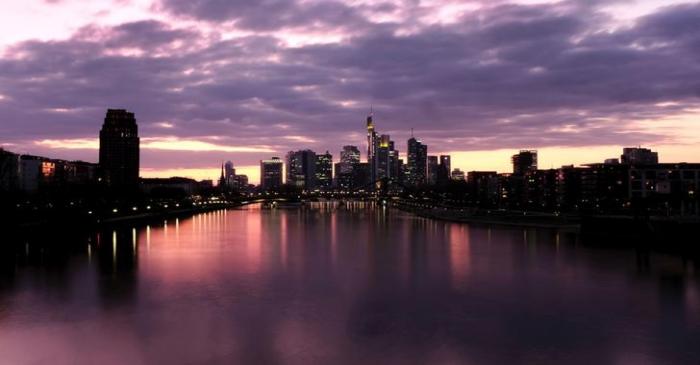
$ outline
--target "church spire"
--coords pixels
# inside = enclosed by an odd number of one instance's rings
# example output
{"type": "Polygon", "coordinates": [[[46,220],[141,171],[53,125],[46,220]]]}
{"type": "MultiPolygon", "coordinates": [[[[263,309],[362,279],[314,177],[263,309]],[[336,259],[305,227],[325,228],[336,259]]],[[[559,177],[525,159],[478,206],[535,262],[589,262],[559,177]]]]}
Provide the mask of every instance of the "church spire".
{"type": "Polygon", "coordinates": [[[226,179],[224,173],[224,165],[222,161],[221,170],[221,175],[219,181],[219,188],[223,189],[225,187],[226,183],[226,179]]]}

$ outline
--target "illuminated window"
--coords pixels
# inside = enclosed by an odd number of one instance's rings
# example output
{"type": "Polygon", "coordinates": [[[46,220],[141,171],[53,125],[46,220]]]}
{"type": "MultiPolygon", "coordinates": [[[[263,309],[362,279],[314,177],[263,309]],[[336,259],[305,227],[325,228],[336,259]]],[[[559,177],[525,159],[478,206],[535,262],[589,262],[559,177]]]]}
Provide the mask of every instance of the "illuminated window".
{"type": "Polygon", "coordinates": [[[45,177],[53,177],[55,174],[55,163],[46,161],[42,163],[42,176],[45,177]]]}

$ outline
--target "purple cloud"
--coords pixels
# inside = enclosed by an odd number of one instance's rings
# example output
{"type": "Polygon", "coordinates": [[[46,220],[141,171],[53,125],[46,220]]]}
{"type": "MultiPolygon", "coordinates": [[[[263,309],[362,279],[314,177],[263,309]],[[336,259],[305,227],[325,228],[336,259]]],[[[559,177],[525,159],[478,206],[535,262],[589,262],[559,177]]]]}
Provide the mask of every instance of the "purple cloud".
{"type": "MultiPolygon", "coordinates": [[[[121,107],[136,112],[142,136],[203,140],[215,136],[220,145],[270,146],[279,153],[304,146],[335,153],[344,144],[362,144],[364,114],[373,103],[380,131],[394,135],[401,149],[411,127],[437,152],[535,146],[570,146],[645,143],[669,139],[668,130],[639,129],[635,122],[684,113],[698,102],[700,87],[700,4],[684,4],[660,9],[629,24],[610,29],[611,18],[600,11],[596,4],[495,5],[464,13],[447,23],[418,21],[431,12],[410,4],[390,3],[354,6],[339,2],[303,4],[294,1],[232,2],[208,0],[163,0],[157,7],[162,20],[142,20],[110,26],[92,25],[81,28],[66,40],[32,40],[10,45],[0,60],[0,142],[26,146],[28,141],[95,137],[106,107],[121,107]],[[290,46],[287,36],[296,32],[311,38],[321,33],[339,32],[341,39],[290,46]],[[404,15],[380,21],[366,15],[376,10],[376,18],[399,13],[404,15]],[[197,30],[180,26],[180,20],[202,26],[197,30]],[[316,142],[306,142],[284,136],[301,136],[316,142]]],[[[266,154],[210,151],[177,154],[177,162],[189,166],[211,165],[225,157],[250,166],[266,154]]],[[[152,150],[143,155],[146,166],[172,166],[174,154],[152,150]]]]}

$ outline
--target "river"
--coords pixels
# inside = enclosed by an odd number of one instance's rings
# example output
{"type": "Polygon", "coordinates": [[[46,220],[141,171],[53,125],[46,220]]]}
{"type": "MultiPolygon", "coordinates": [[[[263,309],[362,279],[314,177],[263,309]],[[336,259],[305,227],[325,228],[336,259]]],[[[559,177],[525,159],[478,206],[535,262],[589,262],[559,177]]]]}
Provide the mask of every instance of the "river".
{"type": "Polygon", "coordinates": [[[296,209],[264,209],[258,205],[199,214],[186,218],[83,232],[70,226],[21,239],[2,253],[0,277],[0,364],[594,364],[700,364],[700,272],[697,261],[681,256],[584,244],[577,235],[549,230],[489,227],[445,222],[417,217],[405,212],[361,202],[327,202],[296,209]]]}

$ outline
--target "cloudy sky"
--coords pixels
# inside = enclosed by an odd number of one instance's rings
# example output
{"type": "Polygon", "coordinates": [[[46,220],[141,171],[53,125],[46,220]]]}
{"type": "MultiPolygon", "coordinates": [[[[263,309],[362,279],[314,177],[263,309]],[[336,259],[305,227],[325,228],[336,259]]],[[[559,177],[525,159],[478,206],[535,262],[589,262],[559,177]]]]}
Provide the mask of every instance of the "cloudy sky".
{"type": "Polygon", "coordinates": [[[0,0],[0,146],[13,151],[70,159],[97,160],[97,136],[106,108],[125,108],[136,113],[142,139],[142,176],[174,175],[216,178],[221,160],[231,160],[254,181],[258,180],[257,160],[304,147],[336,154],[345,143],[365,147],[364,119],[372,104],[378,131],[391,135],[403,154],[411,130],[429,146],[429,154],[450,153],[457,168],[508,171],[508,156],[520,148],[539,148],[541,167],[556,167],[566,163],[596,162],[619,155],[622,146],[647,145],[659,151],[663,161],[700,161],[700,3],[681,0],[502,0],[392,0],[382,1],[246,0],[0,0]]]}

